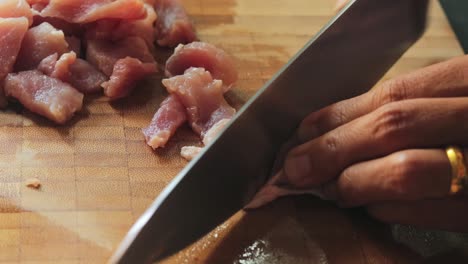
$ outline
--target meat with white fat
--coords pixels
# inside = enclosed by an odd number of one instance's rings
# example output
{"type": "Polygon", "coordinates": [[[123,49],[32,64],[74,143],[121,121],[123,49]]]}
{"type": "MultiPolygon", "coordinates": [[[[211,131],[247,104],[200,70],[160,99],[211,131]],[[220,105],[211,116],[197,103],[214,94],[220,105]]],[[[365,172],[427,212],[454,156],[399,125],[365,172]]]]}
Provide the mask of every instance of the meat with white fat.
{"type": "MultiPolygon", "coordinates": [[[[208,130],[203,138],[202,142],[206,146],[212,142],[214,141],[214,140],[222,131],[227,125],[230,121],[230,119],[222,119],[214,125],[208,130]]],[[[187,160],[191,160],[197,156],[203,149],[203,147],[191,146],[185,146],[181,148],[181,156],[187,160]]]]}

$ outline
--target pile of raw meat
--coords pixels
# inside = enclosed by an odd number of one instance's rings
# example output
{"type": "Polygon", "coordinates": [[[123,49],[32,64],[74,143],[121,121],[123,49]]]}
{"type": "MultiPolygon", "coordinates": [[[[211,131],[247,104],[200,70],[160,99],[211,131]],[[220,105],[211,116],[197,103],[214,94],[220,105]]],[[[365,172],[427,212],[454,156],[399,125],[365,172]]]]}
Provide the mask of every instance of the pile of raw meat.
{"type": "MultiPolygon", "coordinates": [[[[164,47],[176,47],[175,52],[166,63],[164,72],[168,78],[163,83],[170,95],[162,104],[148,127],[143,130],[147,142],[153,149],[163,147],[179,126],[187,122],[203,140],[206,145],[236,112],[224,99],[224,93],[229,90],[237,79],[237,72],[230,57],[223,51],[209,44],[197,41],[194,27],[179,0],[0,0],[0,107],[6,108],[9,101],[17,101],[29,110],[60,124],[66,123],[82,108],[84,95],[102,93],[112,100],[121,99],[133,92],[140,80],[159,71],[153,53],[156,45],[164,47]]],[[[183,156],[190,160],[200,149],[195,147],[185,147],[182,151],[183,156]]]]}
{"type": "MultiPolygon", "coordinates": [[[[181,125],[188,121],[192,129],[202,138],[205,145],[211,142],[217,134],[237,112],[225,100],[224,93],[228,91],[237,80],[238,76],[232,60],[225,52],[208,43],[193,42],[186,45],[181,44],[176,48],[174,54],[167,60],[165,74],[170,78],[164,79],[163,83],[170,95],[161,105],[149,126],[143,130],[148,144],[154,148],[163,147],[169,139],[181,125]]],[[[197,147],[183,147],[181,153],[183,157],[189,160],[199,153],[201,149],[197,147]]]]}

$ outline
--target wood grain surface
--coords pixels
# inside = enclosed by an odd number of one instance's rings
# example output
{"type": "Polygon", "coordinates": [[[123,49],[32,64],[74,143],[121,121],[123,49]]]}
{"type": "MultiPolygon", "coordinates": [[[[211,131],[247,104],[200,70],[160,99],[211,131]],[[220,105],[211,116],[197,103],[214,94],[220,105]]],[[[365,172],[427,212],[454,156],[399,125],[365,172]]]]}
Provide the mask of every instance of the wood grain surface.
{"type": "MultiPolygon", "coordinates": [[[[161,76],[157,76],[142,83],[134,94],[127,100],[111,104],[103,97],[88,98],[85,109],[68,125],[59,127],[17,106],[0,114],[0,263],[104,263],[133,223],[166,185],[187,163],[178,156],[181,146],[199,141],[186,126],[179,132],[164,150],[153,151],[145,145],[140,129],[147,125],[165,94],[160,84],[161,76]],[[25,181],[33,177],[39,178],[43,186],[38,190],[26,188],[25,181]]],[[[447,256],[461,258],[463,253],[444,255],[449,248],[439,251],[432,247],[442,236],[425,233],[419,236],[415,230],[405,227],[389,228],[373,221],[360,211],[343,211],[311,197],[285,198],[259,211],[247,214],[241,212],[190,248],[168,260],[164,263],[414,263],[424,260],[447,260],[447,256]],[[395,242],[395,234],[407,234],[406,245],[395,242]]],[[[333,13],[334,0],[186,0],[184,4],[195,22],[200,39],[220,46],[234,56],[242,78],[227,98],[238,108],[325,24],[333,13]]],[[[431,10],[430,24],[426,35],[387,73],[387,78],[463,54],[438,4],[434,0],[431,10]]],[[[163,62],[170,50],[158,50],[159,61],[163,62]]]]}

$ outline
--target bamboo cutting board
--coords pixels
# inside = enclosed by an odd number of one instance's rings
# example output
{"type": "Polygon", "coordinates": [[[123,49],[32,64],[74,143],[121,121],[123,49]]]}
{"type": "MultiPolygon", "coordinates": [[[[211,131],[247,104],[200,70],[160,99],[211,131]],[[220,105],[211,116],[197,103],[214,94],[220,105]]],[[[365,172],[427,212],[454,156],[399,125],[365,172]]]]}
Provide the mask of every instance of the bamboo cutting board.
{"type": "MultiPolygon", "coordinates": [[[[187,163],[179,157],[180,147],[199,141],[186,126],[178,133],[165,149],[153,152],[144,143],[140,129],[148,124],[158,105],[165,97],[159,76],[145,81],[131,97],[124,102],[109,104],[104,97],[88,98],[85,109],[67,126],[59,127],[18,107],[0,114],[0,263],[104,263],[133,223],[166,185],[187,163]],[[24,181],[32,177],[40,178],[43,188],[35,190],[25,187],[24,181]]],[[[329,204],[308,197],[285,198],[266,208],[247,215],[239,213],[191,248],[175,256],[165,263],[413,263],[434,252],[432,245],[440,236],[426,233],[422,236],[415,236],[415,231],[406,227],[393,227],[393,237],[389,229],[371,220],[359,211],[341,211],[329,204]],[[400,234],[400,241],[406,242],[407,246],[394,242],[395,234],[400,234]],[[410,234],[409,239],[401,234],[410,234]]],[[[333,0],[185,0],[185,5],[193,18],[201,40],[218,45],[234,56],[242,78],[227,98],[238,108],[325,24],[333,13],[333,0]]],[[[433,2],[429,29],[425,36],[388,74],[386,78],[462,54],[461,50],[438,4],[433,2]]],[[[158,51],[162,61],[171,51],[158,51]]]]}

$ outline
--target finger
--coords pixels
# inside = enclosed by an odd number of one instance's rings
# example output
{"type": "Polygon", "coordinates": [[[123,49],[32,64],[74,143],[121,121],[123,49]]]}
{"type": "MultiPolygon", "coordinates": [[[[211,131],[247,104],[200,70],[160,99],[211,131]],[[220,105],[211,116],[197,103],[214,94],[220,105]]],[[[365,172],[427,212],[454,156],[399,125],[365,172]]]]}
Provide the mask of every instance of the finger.
{"type": "Polygon", "coordinates": [[[338,201],[340,205],[348,207],[359,206],[386,201],[411,200],[420,200],[430,198],[441,198],[446,197],[449,193],[451,181],[451,166],[444,150],[438,149],[423,149],[419,150],[408,150],[397,152],[385,157],[356,164],[344,170],[338,178],[324,187],[324,194],[338,201]]]}
{"type": "Polygon", "coordinates": [[[370,91],[360,96],[337,103],[309,115],[300,125],[297,132],[299,138],[301,142],[305,142],[324,134],[338,127],[370,112],[386,104],[403,100],[419,98],[450,97],[468,96],[468,55],[430,66],[385,82],[381,85],[370,91]]]}
{"type": "MultiPolygon", "coordinates": [[[[293,135],[293,137],[285,143],[282,145],[280,149],[276,155],[276,157],[272,167],[271,175],[276,175],[281,169],[284,163],[284,161],[288,153],[296,146],[300,144],[300,142],[296,135],[293,135]]],[[[276,179],[275,181],[272,183],[276,183],[276,179]]],[[[280,177],[275,177],[278,178],[280,177]]]]}
{"type": "Polygon", "coordinates": [[[284,163],[283,174],[287,181],[294,186],[302,188],[319,185],[335,178],[346,168],[356,163],[381,157],[400,150],[415,148],[437,148],[452,144],[468,144],[468,126],[466,121],[468,117],[468,98],[459,98],[431,99],[413,99],[386,105],[373,112],[337,128],[320,137],[294,148],[288,155],[284,163]]]}
{"type": "Polygon", "coordinates": [[[413,225],[425,228],[436,229],[440,229],[449,231],[466,232],[468,231],[468,198],[463,197],[436,200],[430,200],[403,202],[394,202],[378,204],[366,207],[370,215],[379,220],[387,223],[396,224],[413,225]]]}

